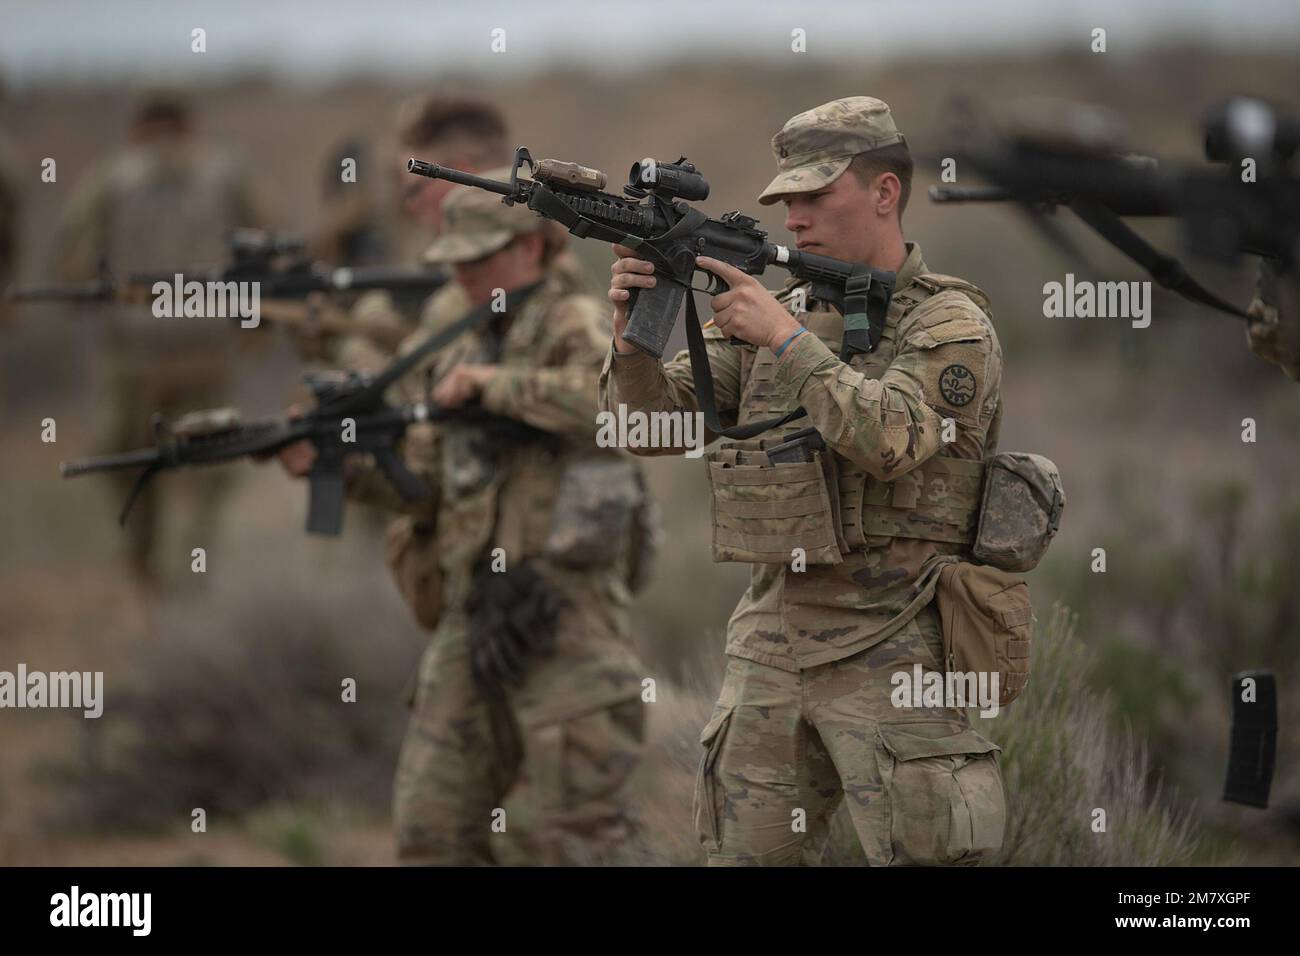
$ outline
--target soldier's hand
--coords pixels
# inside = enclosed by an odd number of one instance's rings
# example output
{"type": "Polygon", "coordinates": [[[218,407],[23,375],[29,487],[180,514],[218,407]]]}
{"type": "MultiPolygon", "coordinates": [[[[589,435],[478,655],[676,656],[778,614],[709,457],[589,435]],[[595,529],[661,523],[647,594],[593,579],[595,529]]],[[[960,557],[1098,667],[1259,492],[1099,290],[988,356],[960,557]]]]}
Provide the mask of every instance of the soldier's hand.
{"type": "Polygon", "coordinates": [[[293,477],[304,477],[311,471],[317,456],[316,448],[310,441],[303,439],[284,447],[277,452],[276,456],[287,473],[293,477]]]}
{"type": "Polygon", "coordinates": [[[437,404],[445,408],[455,408],[480,395],[497,371],[497,366],[461,363],[450,370],[432,389],[431,398],[437,404]]]}
{"type": "Polygon", "coordinates": [[[698,266],[716,275],[728,284],[729,290],[713,297],[711,302],[715,325],[725,334],[759,346],[765,346],[775,350],[803,326],[752,276],[724,262],[700,255],[696,260],[698,266]]]}
{"type": "Polygon", "coordinates": [[[614,347],[616,351],[627,354],[637,351],[636,347],[623,341],[622,336],[627,324],[630,311],[629,302],[631,289],[653,287],[656,283],[653,263],[637,257],[633,249],[614,243],[612,247],[617,257],[611,268],[612,277],[608,297],[614,307],[613,321],[614,329],[614,347]]]}
{"type": "MultiPolygon", "coordinates": [[[[302,477],[309,473],[317,455],[316,448],[309,440],[301,439],[273,453],[256,454],[251,457],[259,463],[264,463],[274,457],[279,460],[286,473],[293,477],[302,477]]],[[[302,406],[295,403],[287,410],[286,416],[291,420],[301,417],[304,410],[302,406]]]]}

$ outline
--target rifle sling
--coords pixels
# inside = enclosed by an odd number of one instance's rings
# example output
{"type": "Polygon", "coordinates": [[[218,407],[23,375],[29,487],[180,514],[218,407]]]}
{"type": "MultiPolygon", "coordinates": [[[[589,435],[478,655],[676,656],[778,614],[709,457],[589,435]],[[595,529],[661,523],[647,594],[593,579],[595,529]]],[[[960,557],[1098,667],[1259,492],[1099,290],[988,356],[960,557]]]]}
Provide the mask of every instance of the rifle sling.
{"type": "MultiPolygon", "coordinates": [[[[721,436],[738,440],[747,439],[807,415],[806,409],[801,406],[782,416],[750,423],[743,426],[726,427],[721,424],[716,406],[716,395],[706,346],[691,287],[687,284],[686,309],[686,333],[696,399],[707,429],[721,436]]],[[[854,282],[846,299],[846,321],[839,359],[847,363],[855,352],[872,352],[883,332],[884,315],[875,315],[854,282]],[[862,326],[851,330],[848,322],[852,313],[862,326]]]]}
{"type": "Polygon", "coordinates": [[[1075,213],[1099,235],[1145,269],[1159,285],[1172,291],[1186,299],[1234,316],[1249,318],[1247,313],[1210,292],[1193,279],[1178,260],[1156,249],[1107,208],[1090,202],[1075,199],[1070,204],[1075,213]]]}
{"type": "MultiPolygon", "coordinates": [[[[380,397],[389,386],[406,374],[428,355],[442,348],[465,332],[484,324],[494,317],[503,313],[492,309],[492,302],[474,310],[439,333],[432,335],[410,352],[393,362],[375,377],[349,404],[353,405],[362,404],[374,397],[380,397]]],[[[505,313],[509,313],[520,306],[544,283],[544,279],[530,285],[507,293],[505,313]]]]}

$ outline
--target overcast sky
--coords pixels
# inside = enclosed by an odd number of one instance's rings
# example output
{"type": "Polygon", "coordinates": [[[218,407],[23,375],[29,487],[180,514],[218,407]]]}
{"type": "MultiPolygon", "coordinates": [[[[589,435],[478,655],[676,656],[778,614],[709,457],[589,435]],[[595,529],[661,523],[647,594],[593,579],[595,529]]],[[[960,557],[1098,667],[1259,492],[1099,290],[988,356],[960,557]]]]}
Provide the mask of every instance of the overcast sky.
{"type": "Polygon", "coordinates": [[[1085,50],[1093,27],[1106,27],[1109,52],[1121,55],[1160,41],[1198,39],[1216,47],[1288,47],[1300,54],[1300,0],[910,0],[823,0],[819,3],[753,0],[646,0],[530,0],[526,2],[417,0],[0,0],[0,77],[16,89],[49,80],[221,80],[233,71],[253,69],[308,82],[359,68],[396,74],[444,69],[528,70],[561,59],[607,69],[636,68],[655,58],[740,53],[790,58],[791,30],[806,30],[808,58],[889,58],[903,48],[1031,53],[1038,47],[1077,42],[1085,50]],[[191,53],[191,29],[206,30],[207,53],[191,53]],[[505,53],[492,53],[492,30],[505,29],[505,53]]]}

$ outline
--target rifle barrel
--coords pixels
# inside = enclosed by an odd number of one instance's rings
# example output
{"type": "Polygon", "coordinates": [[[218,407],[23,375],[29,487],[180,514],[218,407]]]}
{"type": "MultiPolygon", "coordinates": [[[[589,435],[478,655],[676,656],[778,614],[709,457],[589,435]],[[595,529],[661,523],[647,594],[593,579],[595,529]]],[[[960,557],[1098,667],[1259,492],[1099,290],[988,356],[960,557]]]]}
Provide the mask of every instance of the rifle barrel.
{"type": "Polygon", "coordinates": [[[929,190],[929,195],[932,201],[939,202],[998,202],[1009,201],[1015,198],[1011,191],[1001,187],[991,186],[963,187],[959,186],[932,185],[929,190]]]}
{"type": "Polygon", "coordinates": [[[463,185],[475,187],[505,196],[512,196],[513,190],[510,183],[493,180],[436,164],[410,158],[407,165],[408,172],[434,179],[441,179],[463,185]]]}
{"type": "Polygon", "coordinates": [[[59,464],[61,477],[68,478],[99,471],[116,470],[148,466],[157,463],[159,456],[158,448],[150,448],[99,457],[79,459],[59,464]]]}

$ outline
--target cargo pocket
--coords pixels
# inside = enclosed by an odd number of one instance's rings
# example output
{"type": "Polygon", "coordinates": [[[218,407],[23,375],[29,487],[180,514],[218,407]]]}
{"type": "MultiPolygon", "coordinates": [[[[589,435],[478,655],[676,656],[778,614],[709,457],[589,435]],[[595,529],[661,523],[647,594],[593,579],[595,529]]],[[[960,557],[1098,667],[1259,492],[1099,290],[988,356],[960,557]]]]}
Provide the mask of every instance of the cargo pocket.
{"type": "Polygon", "coordinates": [[[968,865],[986,860],[1002,847],[1005,823],[1005,797],[997,754],[1001,749],[971,728],[953,720],[931,719],[880,723],[877,736],[877,750],[889,823],[888,829],[893,855],[892,865],[968,865]]]}
{"type": "Polygon", "coordinates": [[[842,550],[838,536],[838,487],[833,492],[828,485],[828,472],[834,472],[824,452],[813,452],[811,461],[770,464],[762,451],[729,446],[707,454],[711,486],[712,556],[714,562],[730,562],[790,564],[795,547],[803,550],[808,565],[834,565],[842,562],[842,550]]]}
{"type": "Polygon", "coordinates": [[[723,796],[714,772],[716,763],[732,713],[732,707],[725,707],[718,710],[701,733],[700,740],[704,750],[699,766],[694,793],[693,814],[699,840],[706,850],[717,851],[721,848],[721,825],[723,796]]]}

